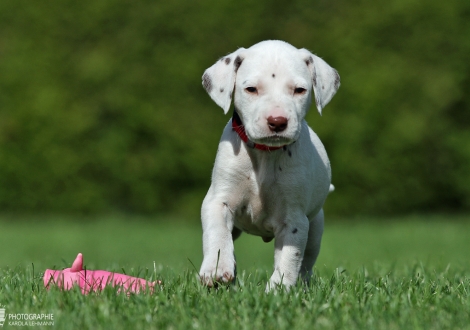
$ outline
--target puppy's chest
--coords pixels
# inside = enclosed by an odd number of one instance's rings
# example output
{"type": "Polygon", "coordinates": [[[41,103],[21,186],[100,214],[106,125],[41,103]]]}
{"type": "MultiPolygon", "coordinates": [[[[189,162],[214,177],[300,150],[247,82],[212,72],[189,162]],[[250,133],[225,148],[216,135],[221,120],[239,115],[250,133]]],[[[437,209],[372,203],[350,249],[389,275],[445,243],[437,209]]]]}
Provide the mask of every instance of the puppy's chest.
{"type": "Polygon", "coordinates": [[[245,174],[245,178],[237,187],[239,197],[238,202],[234,207],[235,221],[235,226],[251,234],[263,236],[272,236],[275,224],[279,219],[283,217],[283,213],[287,208],[285,194],[285,190],[289,191],[288,186],[290,185],[288,178],[289,175],[287,165],[282,162],[272,162],[269,167],[254,169],[245,174]]]}
{"type": "Polygon", "coordinates": [[[272,227],[268,222],[271,212],[266,204],[267,202],[266,196],[262,196],[255,180],[250,179],[245,182],[245,184],[238,187],[243,190],[240,196],[244,196],[235,207],[234,214],[234,225],[239,228],[248,233],[256,235],[270,235],[272,232],[272,227]]]}

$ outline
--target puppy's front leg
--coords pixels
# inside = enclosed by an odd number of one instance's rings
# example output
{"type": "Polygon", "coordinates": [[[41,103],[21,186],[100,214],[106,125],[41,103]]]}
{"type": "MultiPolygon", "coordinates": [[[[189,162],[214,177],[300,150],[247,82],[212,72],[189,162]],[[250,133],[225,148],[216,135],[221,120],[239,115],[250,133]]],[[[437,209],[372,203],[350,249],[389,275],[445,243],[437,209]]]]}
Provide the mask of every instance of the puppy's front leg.
{"type": "Polygon", "coordinates": [[[266,291],[274,290],[280,284],[284,285],[286,289],[295,284],[298,278],[308,237],[309,222],[305,215],[301,215],[295,219],[286,221],[286,223],[278,233],[276,233],[275,242],[275,260],[274,271],[267,285],[266,291]]]}
{"type": "Polygon", "coordinates": [[[233,216],[231,211],[227,205],[212,198],[206,197],[203,203],[202,210],[203,240],[203,251],[204,257],[199,274],[202,282],[208,286],[213,286],[214,282],[229,283],[233,281],[235,277],[235,265],[234,248],[232,236],[233,222],[233,216]]]}
{"type": "Polygon", "coordinates": [[[309,228],[308,239],[301,267],[300,274],[304,281],[308,283],[313,273],[312,269],[319,254],[320,250],[321,242],[324,226],[324,214],[322,209],[320,212],[314,216],[309,216],[310,223],[309,228]]]}

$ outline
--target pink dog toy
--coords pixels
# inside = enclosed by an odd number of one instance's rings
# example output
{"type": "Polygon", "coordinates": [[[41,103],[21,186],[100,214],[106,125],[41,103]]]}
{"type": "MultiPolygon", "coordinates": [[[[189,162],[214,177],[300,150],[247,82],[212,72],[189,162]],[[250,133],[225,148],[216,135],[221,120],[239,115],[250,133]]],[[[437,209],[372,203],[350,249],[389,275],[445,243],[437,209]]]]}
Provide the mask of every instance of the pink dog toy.
{"type": "MultiPolygon", "coordinates": [[[[73,263],[71,268],[67,268],[63,270],[53,270],[47,269],[44,274],[44,284],[47,289],[52,285],[56,285],[65,290],[70,290],[74,285],[78,285],[80,287],[83,294],[87,294],[91,291],[100,291],[104,289],[106,285],[117,286],[123,289],[128,293],[137,293],[148,290],[152,293],[154,290],[155,282],[149,282],[143,279],[122,274],[101,270],[83,270],[83,257],[81,253],[79,253],[73,263]]],[[[157,284],[161,284],[159,280],[157,284]]]]}

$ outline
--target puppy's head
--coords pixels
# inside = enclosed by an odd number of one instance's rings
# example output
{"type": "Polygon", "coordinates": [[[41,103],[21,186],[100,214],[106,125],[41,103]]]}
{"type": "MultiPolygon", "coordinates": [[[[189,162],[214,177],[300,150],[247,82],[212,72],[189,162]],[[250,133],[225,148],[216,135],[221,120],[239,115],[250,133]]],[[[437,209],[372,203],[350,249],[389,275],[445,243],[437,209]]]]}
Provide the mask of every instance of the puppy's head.
{"type": "Polygon", "coordinates": [[[203,79],[203,86],[215,102],[227,113],[229,109],[233,98],[235,107],[244,125],[248,138],[253,142],[270,146],[280,146],[289,144],[298,139],[301,127],[301,122],[308,110],[312,101],[312,90],[316,106],[320,113],[325,105],[329,102],[339,88],[340,80],[338,73],[323,60],[304,49],[298,49],[283,41],[263,41],[247,49],[242,48],[222,58],[204,72],[203,79]]]}

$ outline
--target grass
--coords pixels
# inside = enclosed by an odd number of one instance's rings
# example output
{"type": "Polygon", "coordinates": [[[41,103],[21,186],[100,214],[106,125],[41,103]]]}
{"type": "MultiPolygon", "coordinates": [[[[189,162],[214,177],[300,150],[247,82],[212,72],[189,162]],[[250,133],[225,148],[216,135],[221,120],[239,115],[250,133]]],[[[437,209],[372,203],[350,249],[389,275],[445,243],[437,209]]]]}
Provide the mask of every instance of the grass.
{"type": "MultiPolygon", "coordinates": [[[[272,243],[266,244],[260,238],[244,235],[236,243],[239,278],[236,286],[212,290],[202,287],[197,280],[197,270],[201,261],[201,231],[197,220],[185,224],[175,218],[143,219],[135,217],[104,217],[80,219],[2,216],[0,220],[0,303],[7,313],[53,313],[54,325],[45,329],[93,328],[98,329],[339,329],[470,329],[470,261],[468,257],[470,225],[470,217],[420,216],[377,221],[361,219],[353,221],[328,221],[320,256],[315,268],[316,276],[307,288],[300,284],[289,292],[263,293],[272,267],[272,243]],[[83,252],[87,269],[105,269],[142,277],[152,280],[163,279],[163,285],[153,294],[126,295],[109,288],[100,293],[84,296],[77,290],[62,292],[56,289],[44,290],[42,280],[44,269],[69,267],[77,252],[83,252]]],[[[8,324],[8,319],[3,328],[17,328],[8,324]]]]}

